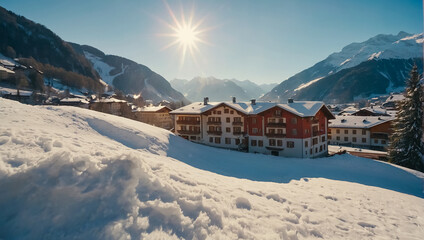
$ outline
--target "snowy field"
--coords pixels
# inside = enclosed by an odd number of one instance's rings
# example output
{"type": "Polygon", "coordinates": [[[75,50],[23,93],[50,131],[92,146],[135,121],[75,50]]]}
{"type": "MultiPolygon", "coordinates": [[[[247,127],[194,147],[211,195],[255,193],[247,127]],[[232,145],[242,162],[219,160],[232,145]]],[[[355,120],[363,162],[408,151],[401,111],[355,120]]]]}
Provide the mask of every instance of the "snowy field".
{"type": "Polygon", "coordinates": [[[0,98],[0,239],[238,239],[421,239],[424,235],[424,211],[423,174],[406,170],[381,162],[345,155],[319,159],[291,159],[212,148],[188,142],[164,130],[131,120],[74,107],[29,106],[0,98]]]}

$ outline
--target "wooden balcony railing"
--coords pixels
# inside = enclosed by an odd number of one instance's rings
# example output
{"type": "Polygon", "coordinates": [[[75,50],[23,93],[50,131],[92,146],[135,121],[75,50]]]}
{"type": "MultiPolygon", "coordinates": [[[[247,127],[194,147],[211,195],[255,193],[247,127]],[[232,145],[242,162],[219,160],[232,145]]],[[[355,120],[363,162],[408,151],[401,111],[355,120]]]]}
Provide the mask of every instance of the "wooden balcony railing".
{"type": "Polygon", "coordinates": [[[243,125],[243,122],[239,121],[235,121],[231,123],[233,124],[231,125],[239,126],[243,125]]]}
{"type": "Polygon", "coordinates": [[[282,138],[286,137],[286,134],[280,133],[265,133],[265,136],[269,137],[278,138],[282,138]]]}
{"type": "Polygon", "coordinates": [[[273,122],[269,122],[268,124],[267,122],[267,127],[274,127],[279,128],[277,127],[284,128],[286,127],[286,123],[278,122],[279,123],[273,122]]]}
{"type": "Polygon", "coordinates": [[[221,125],[222,122],[220,121],[208,121],[207,124],[210,125],[221,125]]]}
{"type": "Polygon", "coordinates": [[[213,135],[222,135],[222,131],[207,131],[208,134],[213,135]]]}
{"type": "Polygon", "coordinates": [[[181,134],[196,135],[200,134],[200,130],[177,130],[178,133],[181,134]]]}
{"type": "Polygon", "coordinates": [[[196,120],[177,120],[177,122],[176,120],[177,124],[181,124],[194,125],[200,125],[200,121],[196,120]]]}

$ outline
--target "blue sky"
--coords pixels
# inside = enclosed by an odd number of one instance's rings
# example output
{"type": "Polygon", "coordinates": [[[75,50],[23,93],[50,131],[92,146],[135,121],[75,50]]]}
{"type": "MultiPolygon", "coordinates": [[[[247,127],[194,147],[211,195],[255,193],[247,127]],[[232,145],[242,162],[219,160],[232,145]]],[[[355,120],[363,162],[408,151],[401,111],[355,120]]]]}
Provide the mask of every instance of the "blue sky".
{"type": "Polygon", "coordinates": [[[396,34],[400,31],[419,33],[423,31],[423,4],[421,0],[283,0],[276,1],[230,0],[198,1],[123,0],[36,0],[1,0],[0,6],[24,16],[49,28],[64,40],[93,46],[106,53],[125,57],[147,66],[167,79],[179,78],[190,79],[196,76],[214,76],[218,78],[235,78],[241,80],[248,79],[258,83],[280,82],[325,58],[330,54],[353,42],[360,42],[381,33],[396,34]],[[166,6],[166,2],[180,20],[182,15],[189,17],[191,9],[195,9],[193,22],[202,21],[198,29],[209,29],[199,36],[209,44],[197,43],[198,51],[194,56],[195,60],[189,55],[185,56],[184,64],[181,63],[181,49],[175,46],[164,49],[175,38],[162,35],[173,32],[165,23],[174,24],[166,6]]]}

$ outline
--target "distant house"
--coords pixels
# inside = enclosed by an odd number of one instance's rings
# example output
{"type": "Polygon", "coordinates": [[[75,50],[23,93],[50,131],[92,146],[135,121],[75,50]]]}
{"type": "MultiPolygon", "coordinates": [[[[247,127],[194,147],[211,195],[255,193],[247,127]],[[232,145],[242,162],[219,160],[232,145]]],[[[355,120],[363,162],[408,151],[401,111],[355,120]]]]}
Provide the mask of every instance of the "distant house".
{"type": "Polygon", "coordinates": [[[390,114],[388,114],[387,110],[383,108],[379,107],[364,107],[366,108],[362,108],[356,112],[355,112],[350,115],[359,116],[390,116],[390,114]]]}
{"type": "Polygon", "coordinates": [[[169,114],[172,109],[166,106],[147,106],[149,107],[138,108],[137,110],[133,111],[135,120],[159,127],[169,130],[173,128],[173,121],[171,118],[170,114],[169,114]]]}
{"type": "Polygon", "coordinates": [[[389,96],[383,104],[383,107],[388,110],[395,110],[396,108],[396,103],[404,99],[405,98],[403,94],[393,94],[389,96]]]}
{"type": "Polygon", "coordinates": [[[89,102],[86,100],[82,98],[64,98],[59,101],[59,105],[72,106],[74,106],[84,108],[89,108],[89,102]]]}
{"type": "Polygon", "coordinates": [[[249,102],[236,102],[235,98],[230,102],[209,102],[206,97],[203,102],[196,102],[170,112],[175,118],[175,133],[188,140],[216,147],[248,151],[247,152],[269,154],[279,156],[305,158],[324,156],[328,154],[327,137],[327,119],[335,119],[323,102],[301,101],[294,101],[290,99],[288,103],[282,104],[267,102],[257,102],[253,100],[249,102]]]}
{"type": "Polygon", "coordinates": [[[391,125],[393,117],[362,116],[361,116],[336,116],[336,119],[330,120],[329,127],[329,133],[328,137],[330,144],[335,145],[349,146],[379,150],[386,150],[389,142],[389,136],[392,134],[391,125]]]}
{"type": "Polygon", "coordinates": [[[133,118],[131,108],[125,100],[121,100],[113,98],[102,98],[91,102],[89,105],[89,109],[97,111],[125,117],[129,118],[133,118]]]}
{"type": "Polygon", "coordinates": [[[339,112],[337,115],[350,115],[357,112],[360,109],[357,109],[357,108],[353,106],[350,106],[346,108],[339,112]]]}

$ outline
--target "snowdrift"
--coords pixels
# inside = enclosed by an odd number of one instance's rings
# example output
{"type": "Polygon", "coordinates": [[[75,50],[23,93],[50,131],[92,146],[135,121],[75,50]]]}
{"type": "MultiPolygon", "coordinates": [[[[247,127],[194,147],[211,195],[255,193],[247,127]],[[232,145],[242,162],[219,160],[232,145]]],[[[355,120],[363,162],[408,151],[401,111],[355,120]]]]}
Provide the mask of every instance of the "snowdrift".
{"type": "Polygon", "coordinates": [[[381,162],[349,156],[315,159],[291,159],[217,149],[188,142],[164,130],[131,120],[78,108],[64,107],[28,106],[0,98],[0,239],[207,239],[312,239],[316,238],[335,239],[357,239],[382,238],[420,239],[424,233],[424,220],[420,214],[424,211],[423,174],[406,170],[381,162]]]}

